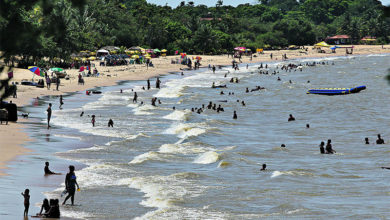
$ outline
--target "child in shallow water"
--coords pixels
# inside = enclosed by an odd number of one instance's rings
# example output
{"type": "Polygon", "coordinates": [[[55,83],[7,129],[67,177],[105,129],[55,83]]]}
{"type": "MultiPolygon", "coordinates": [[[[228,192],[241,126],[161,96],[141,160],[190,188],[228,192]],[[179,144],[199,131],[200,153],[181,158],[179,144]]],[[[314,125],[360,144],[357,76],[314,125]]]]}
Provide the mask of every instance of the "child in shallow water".
{"type": "Polygon", "coordinates": [[[24,205],[25,209],[24,212],[24,216],[28,216],[28,212],[30,203],[29,201],[30,197],[29,193],[29,189],[25,189],[24,193],[22,192],[21,194],[24,198],[24,205]]]}

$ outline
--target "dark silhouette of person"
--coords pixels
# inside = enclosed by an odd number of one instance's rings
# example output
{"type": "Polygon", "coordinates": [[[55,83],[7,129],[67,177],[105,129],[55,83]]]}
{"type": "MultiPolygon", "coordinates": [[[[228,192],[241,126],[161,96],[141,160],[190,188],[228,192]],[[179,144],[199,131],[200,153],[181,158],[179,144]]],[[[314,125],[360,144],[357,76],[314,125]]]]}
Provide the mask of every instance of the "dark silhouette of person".
{"type": "Polygon", "coordinates": [[[60,103],[59,109],[60,107],[60,110],[63,104],[64,104],[62,95],[60,95],[60,101],[59,99],[60,103]]]}
{"type": "Polygon", "coordinates": [[[52,108],[51,110],[52,105],[53,104],[49,103],[49,106],[46,111],[47,111],[47,128],[48,130],[51,126],[50,125],[50,121],[52,113],[52,108]]]}
{"type": "Polygon", "coordinates": [[[45,175],[49,175],[56,174],[58,173],[52,172],[49,168],[49,162],[45,162],[45,166],[44,169],[45,175]]]}
{"type": "Polygon", "coordinates": [[[24,197],[24,208],[25,206],[24,212],[24,216],[27,217],[28,215],[29,208],[30,202],[30,200],[29,189],[25,189],[24,194],[22,191],[21,195],[24,197]]]}
{"type": "Polygon", "coordinates": [[[133,103],[137,103],[137,99],[138,97],[137,92],[134,92],[133,103]]]}
{"type": "Polygon", "coordinates": [[[156,82],[156,88],[159,89],[160,89],[160,85],[161,81],[160,82],[159,77],[157,77],[156,82]]]}
{"type": "Polygon", "coordinates": [[[365,140],[365,144],[369,144],[369,138],[366,137],[365,140]]]}
{"type": "Polygon", "coordinates": [[[295,121],[295,119],[292,114],[290,114],[288,120],[289,121],[295,121]]]}
{"type": "Polygon", "coordinates": [[[262,164],[262,169],[261,167],[260,171],[265,171],[266,169],[266,164],[262,164]]]}
{"type": "Polygon", "coordinates": [[[385,143],[383,139],[382,139],[380,134],[377,135],[378,139],[376,140],[376,144],[384,144],[385,143]]]}
{"type": "Polygon", "coordinates": [[[281,147],[284,148],[286,147],[285,144],[281,144],[281,147]]]}
{"type": "Polygon", "coordinates": [[[48,213],[50,209],[49,200],[45,198],[43,201],[39,214],[37,214],[37,216],[41,216],[46,213],[48,213]]]}
{"type": "Polygon", "coordinates": [[[237,119],[237,115],[235,110],[233,114],[233,119],[237,119]]]}
{"type": "Polygon", "coordinates": [[[216,68],[213,64],[212,69],[213,73],[215,73],[216,69],[216,68]]]}
{"type": "Polygon", "coordinates": [[[76,179],[78,179],[77,178],[74,171],[75,171],[75,167],[72,165],[69,166],[69,171],[66,176],[65,180],[65,184],[68,195],[65,199],[62,204],[64,205],[69,198],[71,198],[71,204],[74,205],[74,198],[76,189],[76,185],[78,190],[79,188],[79,186],[76,179]]]}
{"type": "Polygon", "coordinates": [[[91,124],[92,122],[93,127],[95,127],[95,121],[96,123],[95,116],[96,115],[92,115],[91,124]]]}
{"type": "Polygon", "coordinates": [[[110,118],[108,122],[108,127],[113,127],[114,123],[112,119],[110,118]]]}
{"type": "Polygon", "coordinates": [[[308,124],[306,124],[306,128],[310,128],[310,125],[308,124]]]}
{"type": "Polygon", "coordinates": [[[47,218],[60,218],[60,217],[59,200],[57,199],[51,199],[50,202],[50,208],[48,212],[43,215],[47,218]]]}
{"type": "Polygon", "coordinates": [[[326,147],[326,154],[332,154],[336,153],[335,149],[334,151],[331,144],[331,139],[328,139],[326,147]]]}
{"type": "Polygon", "coordinates": [[[319,146],[320,146],[320,152],[321,154],[325,154],[325,148],[324,150],[325,143],[322,141],[319,146]]]}
{"type": "Polygon", "coordinates": [[[150,90],[150,80],[148,78],[147,83],[147,89],[150,90]]]}

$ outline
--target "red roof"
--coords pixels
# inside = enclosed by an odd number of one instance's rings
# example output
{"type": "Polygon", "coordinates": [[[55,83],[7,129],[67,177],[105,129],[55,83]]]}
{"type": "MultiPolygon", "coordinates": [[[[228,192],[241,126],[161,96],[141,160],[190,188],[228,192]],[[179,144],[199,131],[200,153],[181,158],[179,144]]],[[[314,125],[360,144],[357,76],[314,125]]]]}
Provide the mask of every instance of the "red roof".
{"type": "Polygon", "coordinates": [[[350,39],[350,36],[346,35],[337,35],[333,36],[328,38],[329,39],[350,39]]]}

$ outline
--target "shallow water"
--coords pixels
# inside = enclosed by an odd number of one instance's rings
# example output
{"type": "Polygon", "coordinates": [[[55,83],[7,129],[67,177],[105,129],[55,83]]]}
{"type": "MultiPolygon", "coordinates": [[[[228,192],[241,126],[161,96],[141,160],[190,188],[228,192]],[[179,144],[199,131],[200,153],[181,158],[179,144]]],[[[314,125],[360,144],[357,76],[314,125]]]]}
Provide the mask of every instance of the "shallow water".
{"type": "MultiPolygon", "coordinates": [[[[327,61],[329,65],[318,65],[314,67],[304,67],[302,71],[281,72],[276,75],[261,75],[257,73],[258,65],[240,66],[240,72],[227,67],[216,72],[202,71],[168,75],[161,78],[163,87],[159,90],[142,91],[145,82],[130,82],[108,88],[102,88],[103,94],[90,96],[80,93],[65,98],[64,109],[53,111],[53,122],[57,140],[66,138],[73,147],[62,147],[67,152],[57,152],[58,163],[73,163],[62,159],[74,160],[88,167],[78,166],[77,176],[82,191],[76,195],[76,202],[79,206],[62,208],[62,215],[69,217],[126,219],[130,218],[151,219],[220,219],[307,218],[323,219],[334,218],[387,218],[390,172],[379,168],[389,164],[388,145],[364,145],[364,138],[369,136],[370,142],[375,143],[376,134],[380,133],[389,143],[389,105],[388,98],[390,87],[384,78],[387,73],[388,56],[360,56],[289,61],[297,64],[316,61],[327,61]],[[353,87],[365,84],[368,89],[357,94],[338,96],[322,96],[305,94],[308,89],[322,87],[353,87]],[[219,113],[208,109],[200,115],[189,111],[193,107],[200,107],[210,101],[220,104],[226,111],[219,113]],[[320,155],[318,144],[331,138],[336,155],[320,155]],[[252,88],[258,85],[267,89],[245,94],[245,87],[252,88]],[[162,103],[156,107],[149,105],[152,97],[158,97],[162,103]],[[132,104],[133,88],[140,95],[138,104],[132,104]],[[210,89],[213,80],[217,84],[227,84],[228,88],[210,89]],[[92,127],[88,115],[96,115],[97,127],[92,127]],[[114,128],[107,129],[108,118],[114,119],[114,128]],[[239,77],[240,83],[229,83],[230,77],[239,77]],[[287,122],[288,114],[293,114],[297,121],[287,122]],[[263,163],[267,164],[267,172],[258,171],[263,163]],[[234,109],[238,115],[237,121],[232,119],[234,109]],[[245,100],[245,107],[235,100],[245,100]],[[81,111],[85,112],[84,117],[79,116],[81,111]],[[222,89],[226,95],[219,94],[222,89]],[[228,96],[232,91],[236,95],[228,96]],[[138,105],[143,100],[145,105],[138,105]],[[223,76],[229,71],[228,77],[223,76]],[[308,122],[311,128],[306,128],[308,122]]],[[[44,193],[50,197],[57,197],[64,187],[58,185],[56,190],[44,193]]],[[[282,63],[270,63],[270,72],[282,63]]],[[[40,149],[54,144],[47,142],[40,149]]]]}

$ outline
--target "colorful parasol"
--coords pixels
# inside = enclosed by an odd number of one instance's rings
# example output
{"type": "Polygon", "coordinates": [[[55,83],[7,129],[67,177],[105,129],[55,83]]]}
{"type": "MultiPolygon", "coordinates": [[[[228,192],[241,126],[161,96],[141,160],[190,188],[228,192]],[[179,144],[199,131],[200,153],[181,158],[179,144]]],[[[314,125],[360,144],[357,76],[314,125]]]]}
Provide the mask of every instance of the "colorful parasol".
{"type": "Polygon", "coordinates": [[[64,70],[61,68],[56,67],[49,69],[54,72],[61,72],[64,70]]]}
{"type": "Polygon", "coordinates": [[[29,66],[28,69],[36,75],[43,77],[44,77],[44,75],[43,71],[41,71],[39,67],[35,66],[29,66]]]}

